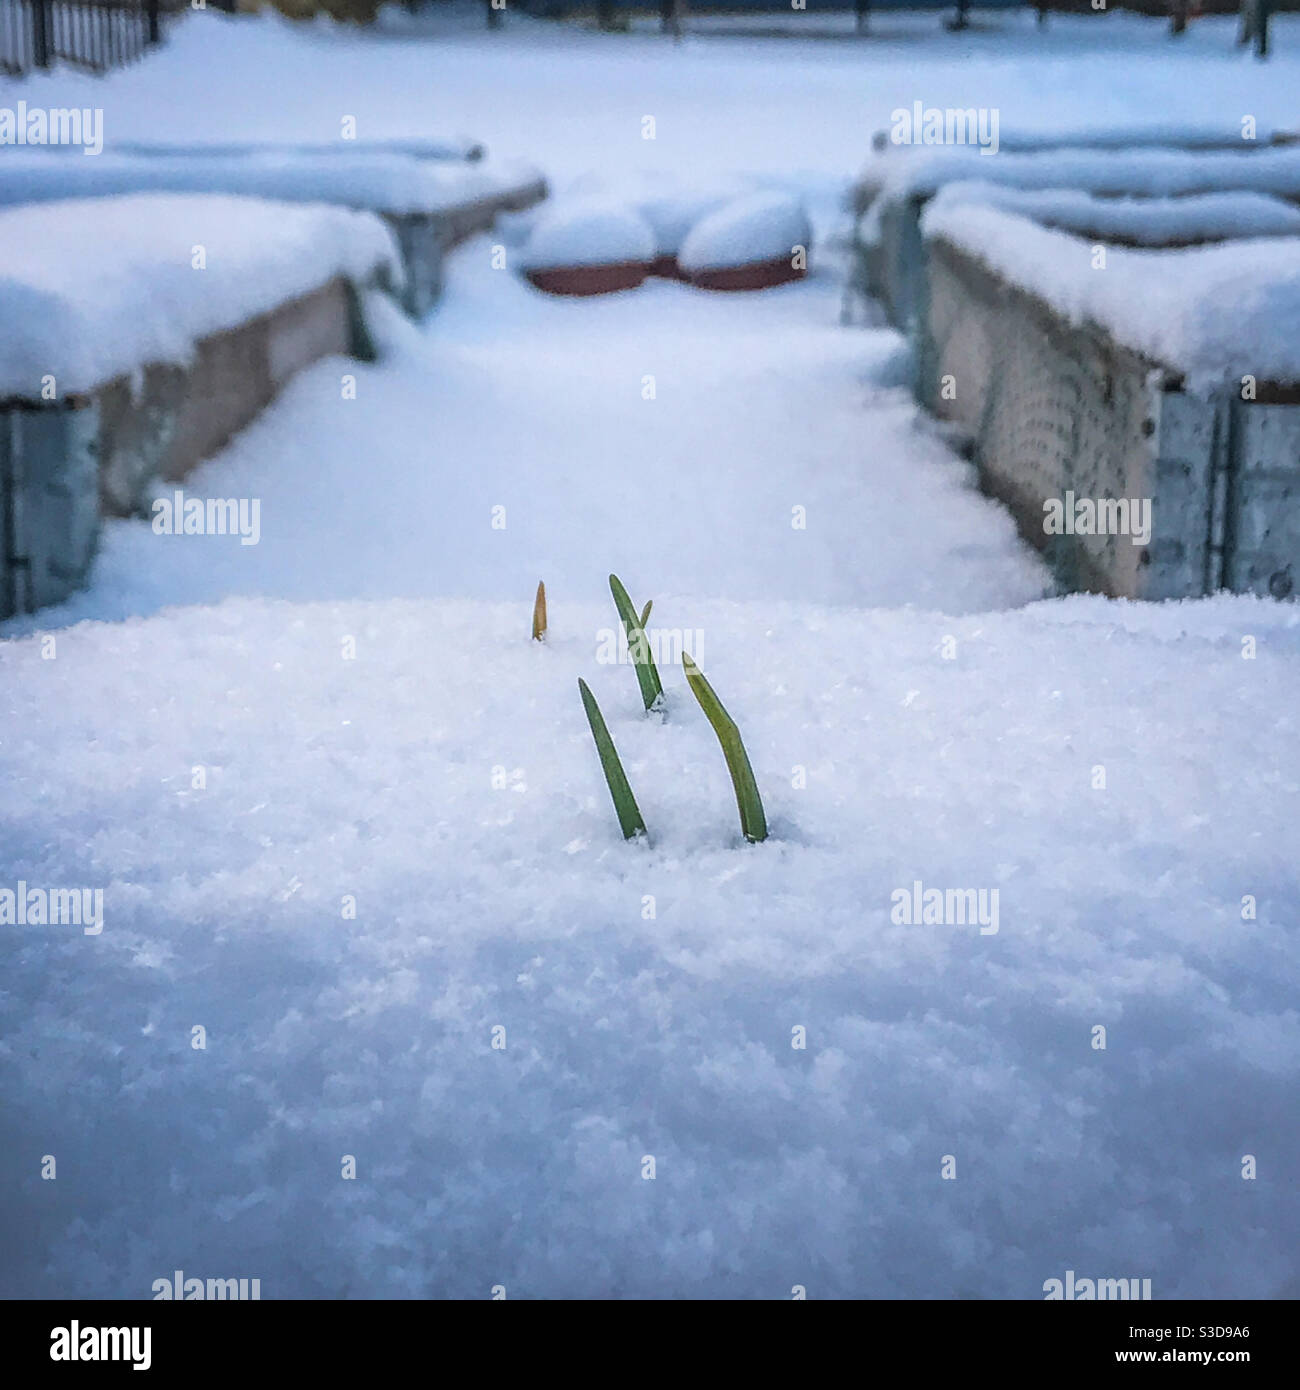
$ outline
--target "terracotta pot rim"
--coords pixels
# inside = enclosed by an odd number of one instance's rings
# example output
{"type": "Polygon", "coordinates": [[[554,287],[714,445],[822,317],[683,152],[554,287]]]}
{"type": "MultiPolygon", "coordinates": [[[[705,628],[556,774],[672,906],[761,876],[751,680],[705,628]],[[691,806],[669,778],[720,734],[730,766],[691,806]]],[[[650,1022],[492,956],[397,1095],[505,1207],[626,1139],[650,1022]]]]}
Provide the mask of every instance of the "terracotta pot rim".
{"type": "Polygon", "coordinates": [[[641,261],[623,261],[581,265],[531,268],[523,272],[524,277],[536,288],[543,292],[557,295],[584,296],[618,292],[639,287],[650,272],[649,263],[641,261]]]}

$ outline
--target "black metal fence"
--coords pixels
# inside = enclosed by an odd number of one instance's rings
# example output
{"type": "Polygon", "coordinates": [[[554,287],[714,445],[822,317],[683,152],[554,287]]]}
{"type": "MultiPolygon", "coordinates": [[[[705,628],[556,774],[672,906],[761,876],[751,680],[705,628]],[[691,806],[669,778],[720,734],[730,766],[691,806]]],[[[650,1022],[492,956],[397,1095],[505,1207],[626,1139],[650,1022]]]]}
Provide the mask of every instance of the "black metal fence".
{"type": "Polygon", "coordinates": [[[16,75],[38,68],[49,68],[60,62],[98,73],[136,61],[150,45],[160,42],[160,0],[0,0],[0,71],[16,75]]]}

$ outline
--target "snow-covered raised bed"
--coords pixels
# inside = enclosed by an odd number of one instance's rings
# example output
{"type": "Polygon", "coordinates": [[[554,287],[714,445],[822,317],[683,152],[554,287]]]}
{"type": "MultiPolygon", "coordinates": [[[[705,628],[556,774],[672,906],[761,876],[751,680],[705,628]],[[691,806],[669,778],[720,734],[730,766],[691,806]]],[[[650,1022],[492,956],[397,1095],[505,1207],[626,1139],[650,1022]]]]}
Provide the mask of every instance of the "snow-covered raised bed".
{"type": "Polygon", "coordinates": [[[965,181],[943,186],[930,205],[930,213],[954,203],[975,203],[1017,213],[1045,226],[1110,244],[1155,248],[1184,247],[1251,238],[1300,235],[1300,206],[1271,195],[1247,192],[1221,192],[1169,198],[1100,197],[1074,188],[1020,189],[986,181],[965,181]]]}
{"type": "Polygon", "coordinates": [[[417,317],[428,311],[441,291],[443,256],[448,249],[472,233],[490,227],[498,211],[523,208],[546,197],[546,181],[536,168],[518,161],[442,162],[381,150],[334,152],[307,150],[252,150],[246,153],[101,155],[95,158],[75,158],[61,152],[7,152],[0,166],[0,206],[73,198],[92,198],[147,192],[226,194],[298,203],[324,203],[379,213],[397,236],[405,268],[405,307],[417,317]]]}
{"type": "Polygon", "coordinates": [[[1093,243],[989,205],[937,199],[925,213],[927,284],[918,334],[921,397],[935,412],[965,427],[987,489],[1012,506],[1026,538],[1047,550],[1064,584],[1130,597],[1184,597],[1224,588],[1288,597],[1300,572],[1300,237],[1252,239],[1181,250],[1108,249],[1101,260],[1093,243]]]}
{"type": "Polygon", "coordinates": [[[857,192],[862,210],[858,231],[859,279],[880,300],[893,324],[905,330],[919,310],[926,268],[919,221],[927,203],[946,185],[974,180],[1025,191],[1071,189],[1105,199],[1168,199],[1227,193],[1257,194],[1300,204],[1300,146],[1244,147],[1240,150],[1110,149],[1064,149],[1027,153],[1000,152],[996,158],[984,158],[971,148],[938,148],[893,152],[870,163],[857,192]]]}
{"type": "MultiPolygon", "coordinates": [[[[1020,154],[1059,149],[1096,150],[1162,149],[1181,150],[1240,150],[1243,144],[1241,127],[1219,121],[1151,121],[1122,125],[1060,125],[1053,128],[1021,128],[998,125],[993,129],[986,114],[986,134],[997,141],[997,154],[1020,154]]],[[[917,145],[925,149],[927,132],[935,145],[947,142],[949,111],[914,105],[896,108],[890,125],[872,135],[873,156],[864,174],[877,167],[881,154],[909,154],[917,145]],[[944,140],[936,139],[943,130],[944,140]]],[[[950,123],[972,143],[977,143],[980,111],[954,110],[950,123]],[[975,125],[970,125],[970,114],[975,118],[975,125]]],[[[1294,139],[1294,133],[1256,124],[1252,146],[1259,149],[1294,139]]]]}
{"type": "Polygon", "coordinates": [[[406,154],[382,152],[271,151],[199,156],[106,153],[95,158],[77,158],[61,152],[7,152],[0,168],[0,203],[11,204],[148,191],[222,193],[298,202],[323,202],[393,214],[444,211],[537,182],[542,177],[533,166],[512,161],[460,163],[421,160],[406,154]]]}
{"type": "Polygon", "coordinates": [[[316,155],[345,155],[400,154],[426,160],[475,162],[484,159],[486,151],[482,143],[465,135],[441,138],[417,136],[367,140],[338,140],[327,143],[315,143],[260,140],[199,142],[176,142],[163,139],[142,141],[114,140],[114,148],[119,152],[152,156],[167,155],[208,158],[213,156],[276,153],[290,153],[316,155]]]}
{"type": "Polygon", "coordinates": [[[634,288],[643,282],[657,256],[655,231],[635,209],[615,198],[596,196],[564,201],[539,216],[521,253],[521,267],[526,278],[538,288],[554,294],[585,296],[634,288]]]}
{"type": "Polygon", "coordinates": [[[859,177],[854,196],[861,211],[879,199],[928,198],[945,184],[962,180],[987,180],[1021,188],[1073,187],[1104,196],[1166,197],[1227,190],[1254,191],[1289,198],[1300,197],[1300,144],[1263,144],[1240,141],[1237,148],[1088,147],[1078,146],[1018,151],[1001,149],[995,158],[982,157],[973,146],[941,146],[900,149],[869,159],[859,177]]]}
{"type": "Polygon", "coordinates": [[[0,614],[29,610],[61,599],[81,582],[94,553],[100,509],[128,514],[146,505],[155,479],[178,479],[252,420],[296,371],[328,354],[368,351],[360,290],[398,283],[401,263],[391,233],[377,216],[347,209],[202,195],[133,195],[120,198],[49,203],[0,212],[0,482],[4,513],[14,521],[3,538],[0,614]]]}
{"type": "Polygon", "coordinates": [[[697,287],[720,290],[756,290],[804,277],[813,233],[807,213],[799,199],[781,192],[760,192],[732,201],[704,217],[688,234],[676,257],[682,275],[697,287]]]}
{"type": "Polygon", "coordinates": [[[976,258],[1003,279],[1034,294],[1072,323],[1093,323],[1117,341],[1186,379],[1193,390],[1217,387],[1249,375],[1258,381],[1300,382],[1300,237],[1247,238],[1215,245],[1165,250],[1110,247],[1102,261],[1088,241],[989,205],[935,201],[923,217],[922,230],[927,242],[943,241],[976,258]]]}

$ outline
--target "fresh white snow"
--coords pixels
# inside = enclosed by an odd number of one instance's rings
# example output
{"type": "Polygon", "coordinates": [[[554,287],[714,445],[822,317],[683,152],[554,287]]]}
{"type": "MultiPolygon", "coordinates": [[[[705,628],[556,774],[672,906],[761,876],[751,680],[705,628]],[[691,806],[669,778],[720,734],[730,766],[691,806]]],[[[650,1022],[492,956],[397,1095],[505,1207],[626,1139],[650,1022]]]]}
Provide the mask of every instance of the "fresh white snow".
{"type": "Polygon", "coordinates": [[[0,99],[105,106],[106,149],[159,136],[159,112],[202,111],[195,141],[328,143],[350,115],[367,141],[434,139],[465,129],[499,157],[536,161],[556,189],[637,180],[778,188],[804,200],[823,251],[807,281],[752,295],[709,296],[665,280],[595,302],[550,299],[518,280],[515,235],[474,238],[450,257],[447,298],[421,330],[378,304],[382,362],[322,361],[184,486],[189,495],[260,499],[261,540],[154,534],[147,522],[108,522],[92,586],[63,607],[9,623],[0,649],[0,888],[104,888],[104,930],[1,924],[0,1293],[143,1298],[173,1272],[260,1277],[263,1296],[652,1296],[1037,1298],[1063,1270],[1152,1278],[1154,1298],[1300,1296],[1298,947],[1298,608],[1236,597],[1166,605],[1047,598],[1047,573],[910,399],[907,345],[890,330],[839,327],[838,206],[875,130],[911,101],[1001,109],[1004,131],[1099,125],[1263,130],[1294,118],[1300,24],[1280,15],[1268,65],[1234,48],[1235,19],[1199,21],[1173,46],[1161,20],[1006,14],[963,36],[943,33],[935,15],[878,15],[868,42],[600,35],[509,16],[502,33],[484,33],[478,5],[468,20],[386,17],[387,34],[199,14],[174,28],[166,51],[104,81],[64,72],[0,86],[0,99]],[[663,662],[667,717],[642,716],[632,670],[599,660],[615,624],[608,571],[693,651],[743,732],[774,833],[743,847],[720,750],[673,661],[663,662]],[[575,687],[581,675],[599,698],[652,834],[649,846],[621,842],[575,687]],[[998,894],[997,930],[892,920],[915,885],[998,894]],[[548,583],[549,641],[527,640],[537,579],[548,583]]]}
{"type": "Polygon", "coordinates": [[[828,266],[802,285],[718,298],[674,282],[650,280],[632,295],[575,303],[539,294],[494,260],[490,235],[452,253],[447,294],[423,334],[377,297],[369,306],[385,356],[381,364],[325,361],[288,384],[277,404],[184,485],[193,495],[260,498],[262,539],[247,548],[220,536],[156,537],[147,524],[107,522],[93,587],[60,607],[11,622],[11,632],[149,612],[171,603],[208,604],[234,593],[299,599],[452,596],[505,601],[532,594],[539,577],[557,594],[600,592],[610,569],[648,575],[659,592],[852,606],[905,605],[968,612],[1023,603],[1044,595],[1050,580],[1001,507],[977,493],[973,468],[955,457],[910,400],[907,351],[893,332],[847,332],[838,326],[839,276],[828,266]],[[356,379],[356,399],[344,398],[343,376],[356,379]],[[495,506],[504,507],[504,530],[491,527],[495,506]]]}
{"type": "Polygon", "coordinates": [[[1293,709],[1300,651],[1295,609],[1243,598],[1151,609],[1086,598],[971,616],[665,597],[654,566],[622,567],[636,602],[655,597],[655,622],[703,632],[703,666],[745,734],[774,837],[743,848],[720,752],[676,669],[666,669],[667,721],[645,719],[630,668],[597,663],[598,632],[614,623],[599,564],[618,544],[591,545],[588,584],[550,587],[551,642],[528,641],[529,600],[302,603],[250,600],[61,632],[54,661],[32,640],[0,647],[7,734],[0,749],[8,875],[34,885],[103,885],[104,931],[6,926],[5,1121],[15,1139],[0,1147],[8,1293],[142,1297],[174,1268],[258,1274],[265,1298],[295,1296],[586,1296],[813,1297],[1032,1297],[1066,1268],[1151,1276],[1155,1297],[1293,1295],[1300,1225],[1289,1165],[1300,1131],[1293,1096],[1300,1056],[1293,846],[1270,828],[1297,811],[1300,762],[1293,709]],[[648,849],[620,841],[575,687],[581,675],[599,698],[654,839],[648,849]],[[892,922],[891,899],[914,885],[998,891],[998,929],[892,922]],[[58,1182],[41,1184],[37,1157],[58,1155],[58,1182]],[[1241,1181],[1245,1153],[1257,1155],[1259,1179],[1241,1181]]]}

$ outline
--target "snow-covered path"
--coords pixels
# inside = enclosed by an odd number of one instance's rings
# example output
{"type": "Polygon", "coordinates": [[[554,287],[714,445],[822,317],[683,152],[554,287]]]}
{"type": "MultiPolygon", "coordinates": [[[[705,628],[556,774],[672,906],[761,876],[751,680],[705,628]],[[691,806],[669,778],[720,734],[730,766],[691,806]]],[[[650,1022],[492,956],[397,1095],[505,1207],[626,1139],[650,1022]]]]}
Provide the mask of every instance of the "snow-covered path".
{"type": "Polygon", "coordinates": [[[261,536],[254,547],[230,537],[159,537],[143,522],[109,523],[93,587],[63,607],[11,625],[29,630],[242,594],[304,599],[439,596],[520,599],[543,577],[555,597],[599,594],[611,569],[653,593],[972,611],[1018,605],[1046,593],[1048,578],[1001,508],[978,494],[973,476],[926,423],[900,384],[906,367],[902,342],[894,332],[839,327],[839,281],[833,261],[807,283],[759,295],[715,295],[660,281],[603,301],[555,301],[491,265],[492,239],[479,238],[453,256],[448,298],[420,333],[386,314],[388,358],[376,368],[331,361],[296,381],[280,403],[184,485],[191,495],[260,499],[261,536]],[[356,399],[344,398],[343,374],[357,377],[356,399]]]}

